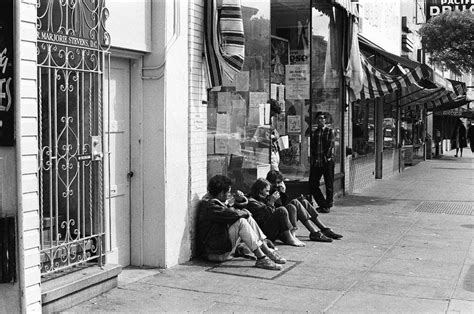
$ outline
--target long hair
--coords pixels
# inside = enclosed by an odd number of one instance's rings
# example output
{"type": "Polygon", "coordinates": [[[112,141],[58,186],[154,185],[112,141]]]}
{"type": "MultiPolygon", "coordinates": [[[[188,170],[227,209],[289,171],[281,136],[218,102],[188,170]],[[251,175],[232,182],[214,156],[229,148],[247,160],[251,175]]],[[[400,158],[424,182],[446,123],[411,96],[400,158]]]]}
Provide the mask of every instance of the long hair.
{"type": "Polygon", "coordinates": [[[262,190],[266,188],[267,186],[271,186],[270,182],[264,178],[258,178],[251,188],[250,195],[254,197],[259,197],[262,190]]]}
{"type": "Polygon", "coordinates": [[[215,175],[209,180],[208,187],[208,191],[211,196],[216,197],[221,191],[227,192],[231,186],[231,180],[227,177],[223,175],[215,175]]]}
{"type": "Polygon", "coordinates": [[[267,173],[266,180],[267,180],[272,184],[276,184],[277,180],[279,180],[283,181],[283,175],[277,170],[271,170],[267,173]]]}

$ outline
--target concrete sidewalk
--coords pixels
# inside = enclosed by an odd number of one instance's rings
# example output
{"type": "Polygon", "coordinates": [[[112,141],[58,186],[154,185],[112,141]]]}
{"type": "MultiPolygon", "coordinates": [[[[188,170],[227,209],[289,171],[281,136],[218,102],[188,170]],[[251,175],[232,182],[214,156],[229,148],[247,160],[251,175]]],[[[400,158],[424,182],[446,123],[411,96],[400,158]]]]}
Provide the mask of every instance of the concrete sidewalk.
{"type": "Polygon", "coordinates": [[[341,313],[369,312],[380,313],[474,313],[474,154],[465,149],[464,158],[455,158],[450,151],[442,158],[422,162],[389,179],[382,180],[361,192],[336,200],[336,205],[332,213],[320,215],[323,221],[345,236],[342,240],[331,243],[308,242],[308,233],[300,226],[299,238],[307,243],[305,248],[278,245],[280,253],[291,261],[282,272],[260,270],[252,267],[253,262],[241,259],[220,265],[199,261],[194,261],[165,270],[124,269],[118,288],[73,308],[68,312],[206,312],[318,312],[341,313]]]}

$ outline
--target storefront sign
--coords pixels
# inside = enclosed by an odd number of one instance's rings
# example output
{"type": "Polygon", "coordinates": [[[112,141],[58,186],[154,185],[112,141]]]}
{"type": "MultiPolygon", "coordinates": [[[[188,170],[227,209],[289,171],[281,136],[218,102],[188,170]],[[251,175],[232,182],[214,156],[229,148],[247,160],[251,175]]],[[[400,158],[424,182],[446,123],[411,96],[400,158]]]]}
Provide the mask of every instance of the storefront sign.
{"type": "Polygon", "coordinates": [[[14,53],[13,48],[13,0],[7,0],[0,3],[0,146],[13,146],[14,142],[14,103],[13,66],[14,61],[13,58],[14,53]]]}
{"type": "Polygon", "coordinates": [[[446,11],[452,11],[457,10],[461,11],[468,10],[472,13],[474,13],[474,0],[427,0],[426,5],[426,11],[427,9],[426,16],[428,21],[432,17],[436,16],[446,11]]]}

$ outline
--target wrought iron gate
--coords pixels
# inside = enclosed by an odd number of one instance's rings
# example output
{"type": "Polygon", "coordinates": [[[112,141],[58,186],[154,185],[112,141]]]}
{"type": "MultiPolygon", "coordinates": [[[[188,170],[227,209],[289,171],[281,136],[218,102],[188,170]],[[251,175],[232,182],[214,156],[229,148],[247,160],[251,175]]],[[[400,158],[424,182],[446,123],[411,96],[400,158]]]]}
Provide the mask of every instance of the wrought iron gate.
{"type": "Polygon", "coordinates": [[[110,41],[108,33],[104,30],[104,23],[108,13],[103,0],[38,0],[37,11],[38,17],[37,36],[39,140],[39,171],[41,243],[41,273],[49,273],[87,262],[102,263],[104,252],[104,170],[102,154],[103,126],[102,111],[104,90],[109,85],[105,81],[104,70],[109,62],[108,50],[110,41]]]}

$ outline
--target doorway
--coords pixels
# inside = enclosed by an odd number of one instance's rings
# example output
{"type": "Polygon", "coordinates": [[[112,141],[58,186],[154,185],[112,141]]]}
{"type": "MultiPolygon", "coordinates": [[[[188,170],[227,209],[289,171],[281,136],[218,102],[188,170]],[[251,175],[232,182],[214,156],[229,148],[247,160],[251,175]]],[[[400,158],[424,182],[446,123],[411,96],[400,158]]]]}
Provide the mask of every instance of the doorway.
{"type": "Polygon", "coordinates": [[[109,152],[105,159],[105,168],[110,171],[105,179],[106,187],[105,208],[107,263],[119,264],[123,266],[130,265],[131,247],[131,181],[133,174],[131,170],[130,128],[131,108],[130,59],[121,58],[111,58],[109,74],[110,94],[105,96],[110,102],[108,107],[109,111],[105,110],[104,118],[105,140],[104,150],[109,152]]]}

